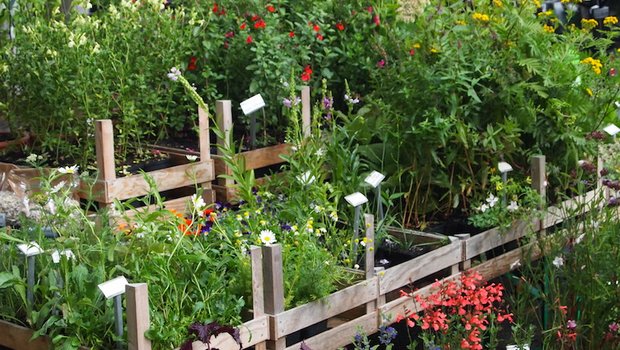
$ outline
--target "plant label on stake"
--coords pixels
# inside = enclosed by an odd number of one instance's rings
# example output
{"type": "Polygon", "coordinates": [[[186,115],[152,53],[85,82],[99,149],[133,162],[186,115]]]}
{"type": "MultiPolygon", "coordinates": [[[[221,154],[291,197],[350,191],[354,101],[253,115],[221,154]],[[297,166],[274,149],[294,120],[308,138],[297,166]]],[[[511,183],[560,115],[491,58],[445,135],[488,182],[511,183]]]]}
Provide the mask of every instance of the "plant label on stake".
{"type": "MultiPolygon", "coordinates": [[[[501,174],[502,182],[505,188],[507,181],[507,176],[508,172],[512,171],[514,169],[513,168],[509,163],[502,161],[498,163],[498,169],[501,174]]],[[[506,206],[507,202],[506,194],[505,192],[502,196],[502,204],[506,206]]]]}
{"type": "Polygon", "coordinates": [[[17,247],[20,252],[26,257],[27,263],[27,297],[28,307],[32,307],[34,300],[35,269],[35,256],[43,253],[43,250],[41,248],[36,242],[33,241],[27,244],[18,244],[17,247]]]}
{"type": "Polygon", "coordinates": [[[60,263],[61,257],[61,256],[65,256],[68,260],[76,259],[74,253],[69,249],[67,249],[62,251],[54,250],[51,255],[52,257],[52,261],[56,264],[60,263]]]}
{"type": "Polygon", "coordinates": [[[0,213],[0,228],[6,227],[6,214],[4,213],[0,213]]]}
{"type": "MultiPolygon", "coordinates": [[[[116,334],[119,338],[123,338],[123,329],[122,306],[122,302],[121,297],[125,290],[128,283],[127,279],[123,276],[120,276],[113,279],[103,283],[99,284],[98,287],[107,299],[114,298],[114,304],[115,326],[116,334]]],[[[117,347],[119,350],[123,348],[122,340],[117,341],[117,347]]]]}
{"type": "Polygon", "coordinates": [[[378,215],[379,221],[382,221],[384,217],[383,208],[381,197],[381,182],[385,179],[385,175],[376,171],[372,171],[365,179],[365,183],[369,184],[375,191],[375,195],[377,199],[377,205],[378,215]]]}
{"type": "Polygon", "coordinates": [[[614,141],[616,137],[616,133],[617,135],[619,131],[620,133],[620,128],[614,124],[610,124],[603,129],[607,134],[608,134],[613,137],[614,141]]]}
{"type": "Polygon", "coordinates": [[[355,208],[354,224],[353,237],[352,245],[353,243],[353,255],[352,264],[357,260],[357,245],[356,240],[358,240],[358,233],[359,225],[361,210],[361,205],[367,203],[368,199],[363,194],[359,192],[355,192],[355,193],[345,196],[346,202],[355,208]]]}
{"type": "Polygon", "coordinates": [[[251,149],[255,149],[256,139],[256,117],[255,112],[265,107],[265,103],[261,95],[258,94],[240,103],[240,105],[243,112],[246,116],[250,115],[250,137],[251,149]]]}

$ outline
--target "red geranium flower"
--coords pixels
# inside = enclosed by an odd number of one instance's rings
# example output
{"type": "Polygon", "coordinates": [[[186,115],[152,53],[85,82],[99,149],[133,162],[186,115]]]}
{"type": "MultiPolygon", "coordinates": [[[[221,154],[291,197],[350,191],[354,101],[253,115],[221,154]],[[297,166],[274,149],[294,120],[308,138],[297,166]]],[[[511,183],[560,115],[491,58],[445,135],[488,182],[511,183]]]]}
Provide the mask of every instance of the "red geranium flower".
{"type": "Polygon", "coordinates": [[[373,18],[373,21],[376,26],[379,26],[380,24],[380,17],[377,15],[376,14],[373,18]]]}
{"type": "Polygon", "coordinates": [[[253,39],[251,35],[248,35],[247,39],[246,37],[246,42],[247,44],[251,44],[253,41],[253,39]]]}
{"type": "Polygon", "coordinates": [[[191,56],[189,60],[189,62],[187,68],[188,71],[193,71],[197,69],[196,63],[197,61],[197,57],[193,56],[191,56]]]}
{"type": "Polygon", "coordinates": [[[212,10],[212,12],[217,14],[219,10],[219,8],[217,3],[214,3],[212,10]]]}
{"type": "Polygon", "coordinates": [[[322,34],[317,34],[317,36],[316,36],[319,41],[322,41],[324,38],[322,34]]]}
{"type": "Polygon", "coordinates": [[[271,5],[267,5],[266,7],[267,11],[271,13],[275,12],[275,7],[271,5]]]}
{"type": "Polygon", "coordinates": [[[295,33],[292,31],[289,32],[289,37],[292,38],[295,36],[295,33]]]}
{"type": "Polygon", "coordinates": [[[251,18],[252,22],[254,22],[260,19],[260,16],[256,15],[253,15],[251,18]]]}
{"type": "Polygon", "coordinates": [[[336,24],[336,27],[339,31],[343,31],[345,28],[343,23],[340,22],[336,24]]]}
{"type": "Polygon", "coordinates": [[[316,33],[317,32],[321,29],[320,28],[317,24],[313,24],[313,29],[316,33]]]}
{"type": "Polygon", "coordinates": [[[257,29],[264,29],[266,26],[266,24],[263,19],[260,19],[254,23],[254,28],[257,29]]]}
{"type": "Polygon", "coordinates": [[[301,75],[301,80],[305,82],[309,81],[313,72],[309,64],[304,68],[304,72],[301,75]]]}
{"type": "Polygon", "coordinates": [[[225,33],[225,38],[230,38],[234,37],[234,32],[232,31],[228,31],[230,32],[225,33]]]}
{"type": "Polygon", "coordinates": [[[240,27],[241,30],[245,30],[247,26],[247,25],[245,22],[241,24],[240,27]]]}

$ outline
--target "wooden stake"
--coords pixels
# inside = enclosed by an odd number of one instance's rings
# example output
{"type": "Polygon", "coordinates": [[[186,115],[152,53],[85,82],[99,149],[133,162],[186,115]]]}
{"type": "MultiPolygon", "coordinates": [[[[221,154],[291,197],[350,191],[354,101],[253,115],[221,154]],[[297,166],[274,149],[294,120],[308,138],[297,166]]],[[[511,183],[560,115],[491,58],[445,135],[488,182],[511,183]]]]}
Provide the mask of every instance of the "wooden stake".
{"type": "MultiPolygon", "coordinates": [[[[546,159],[544,155],[538,155],[531,158],[531,173],[532,187],[540,196],[539,209],[542,209],[546,200],[546,159]]],[[[538,228],[539,230],[539,235],[544,235],[546,230],[542,229],[543,225],[543,220],[541,220],[538,228]]]]}
{"type": "MultiPolygon", "coordinates": [[[[282,247],[279,244],[275,245],[262,247],[263,259],[264,296],[264,308],[266,314],[273,316],[284,311],[284,287],[283,276],[282,253],[282,247]]],[[[266,342],[267,349],[274,350],[283,350],[286,346],[286,341],[285,337],[280,338],[276,338],[276,325],[272,316],[270,323],[270,340],[266,342]]]]}
{"type": "MultiPolygon", "coordinates": [[[[261,247],[252,246],[250,250],[251,256],[252,280],[252,289],[253,311],[253,318],[255,319],[264,315],[265,313],[264,300],[265,296],[263,288],[264,284],[263,271],[263,260],[261,247]]],[[[255,350],[264,350],[267,348],[265,342],[263,342],[255,345],[255,350]]]]}
{"type": "Polygon", "coordinates": [[[151,341],[145,337],[145,332],[150,328],[150,322],[148,298],[148,291],[146,283],[141,283],[137,284],[130,284],[126,285],[127,320],[128,350],[151,350],[151,341]]]}
{"type": "Polygon", "coordinates": [[[461,242],[461,262],[459,268],[460,266],[461,271],[464,271],[471,268],[471,260],[467,258],[467,241],[471,236],[471,234],[456,234],[455,237],[457,237],[461,242]]]}
{"type": "MultiPolygon", "coordinates": [[[[232,109],[230,100],[218,100],[216,103],[216,121],[220,130],[224,133],[223,139],[218,135],[217,141],[218,147],[217,155],[222,155],[221,147],[227,148],[231,146],[231,134],[233,125],[232,120],[232,109]]],[[[224,187],[225,198],[221,198],[225,201],[230,200],[235,190],[231,188],[234,184],[234,180],[230,179],[221,179],[217,179],[219,185],[224,187]]],[[[223,174],[230,175],[231,171],[227,165],[222,162],[223,174]]]]}

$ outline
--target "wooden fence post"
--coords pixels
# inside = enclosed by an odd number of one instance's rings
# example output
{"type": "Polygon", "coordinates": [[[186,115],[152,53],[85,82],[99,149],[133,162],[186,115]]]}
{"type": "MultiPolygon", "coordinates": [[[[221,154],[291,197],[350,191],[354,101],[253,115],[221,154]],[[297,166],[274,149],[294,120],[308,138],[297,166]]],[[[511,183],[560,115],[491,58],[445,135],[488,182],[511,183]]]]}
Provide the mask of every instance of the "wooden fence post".
{"type": "Polygon", "coordinates": [[[103,180],[105,185],[103,187],[105,202],[100,204],[104,207],[110,205],[111,201],[108,197],[108,185],[107,181],[112,181],[116,179],[115,165],[114,146],[113,124],[111,120],[107,119],[103,120],[95,120],[95,141],[96,155],[98,174],[98,179],[103,180]]]}
{"type": "MultiPolygon", "coordinates": [[[[217,154],[222,156],[222,151],[218,147],[223,147],[227,148],[231,146],[231,133],[233,124],[232,121],[232,109],[230,100],[218,100],[216,103],[216,121],[221,132],[223,132],[223,139],[218,135],[217,139],[218,149],[217,154]]],[[[229,201],[233,196],[234,190],[231,186],[234,186],[234,180],[230,179],[224,179],[220,178],[217,179],[218,185],[223,186],[223,191],[224,197],[219,200],[229,201]]],[[[230,175],[231,171],[224,161],[220,159],[219,163],[221,167],[220,169],[216,164],[216,174],[223,174],[230,175]]]]}
{"type": "Polygon", "coordinates": [[[270,340],[266,342],[267,349],[272,350],[283,350],[286,346],[286,337],[276,338],[276,324],[273,316],[284,311],[284,287],[283,276],[282,253],[282,247],[278,244],[275,245],[262,246],[263,261],[264,295],[264,309],[266,314],[271,315],[270,320],[270,340]]]}
{"type": "Polygon", "coordinates": [[[457,237],[461,242],[461,262],[459,265],[461,271],[464,271],[470,268],[471,268],[471,260],[467,259],[466,260],[467,254],[467,241],[471,236],[471,234],[456,234],[455,237],[457,237]]]}
{"type": "MultiPolygon", "coordinates": [[[[370,214],[364,214],[364,219],[366,231],[365,238],[366,236],[365,265],[365,276],[366,280],[373,278],[376,275],[374,270],[375,264],[374,262],[375,258],[375,241],[374,220],[374,216],[370,214]]],[[[366,314],[376,311],[376,301],[371,301],[366,304],[366,314]]]]}
{"type": "MultiPolygon", "coordinates": [[[[252,289],[253,311],[253,318],[255,319],[264,315],[265,315],[265,304],[264,306],[265,296],[263,286],[264,286],[263,269],[263,259],[261,247],[255,246],[250,247],[252,275],[252,289]]],[[[264,342],[255,345],[255,350],[266,350],[266,343],[264,342]]]]}
{"type": "MultiPolygon", "coordinates": [[[[531,157],[531,173],[532,187],[540,196],[539,209],[542,209],[546,200],[546,159],[544,155],[537,155],[531,157]]],[[[539,234],[543,235],[545,234],[543,228],[544,224],[543,220],[540,220],[538,230],[539,234]]]]}
{"type": "MultiPolygon", "coordinates": [[[[199,107],[198,109],[199,121],[199,139],[200,161],[207,161],[211,160],[210,144],[209,127],[209,121],[208,112],[199,107]]],[[[212,189],[211,182],[207,182],[200,184],[203,191],[203,198],[207,204],[215,202],[215,194],[212,189]]]]}
{"type": "Polygon", "coordinates": [[[128,346],[128,350],[151,350],[151,341],[145,337],[145,332],[150,328],[150,322],[147,283],[140,283],[138,284],[128,284],[126,287],[127,324],[128,346]]]}
{"type": "Polygon", "coordinates": [[[310,86],[302,86],[301,89],[302,118],[302,132],[304,137],[309,137],[311,133],[311,109],[310,90],[310,86]]]}

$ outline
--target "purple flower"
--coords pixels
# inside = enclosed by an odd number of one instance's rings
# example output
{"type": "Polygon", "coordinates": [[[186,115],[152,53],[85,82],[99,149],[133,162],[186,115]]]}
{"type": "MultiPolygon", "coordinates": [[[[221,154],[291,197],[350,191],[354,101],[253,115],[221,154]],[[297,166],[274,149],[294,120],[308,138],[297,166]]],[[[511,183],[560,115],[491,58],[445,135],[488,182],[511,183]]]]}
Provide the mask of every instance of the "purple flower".
{"type": "Polygon", "coordinates": [[[284,97],[282,102],[285,107],[290,108],[292,107],[292,103],[290,99],[285,98],[284,97]]]}
{"type": "Polygon", "coordinates": [[[567,329],[571,330],[575,330],[577,326],[577,324],[575,320],[568,320],[567,323],[567,329]]]}
{"type": "Polygon", "coordinates": [[[331,109],[333,105],[333,100],[332,98],[324,97],[323,100],[323,105],[324,109],[331,109]]]}
{"type": "Polygon", "coordinates": [[[167,75],[169,79],[170,79],[173,81],[177,81],[178,79],[181,75],[181,71],[175,67],[172,67],[167,75]]]}
{"type": "Polygon", "coordinates": [[[282,230],[289,231],[292,229],[291,225],[284,223],[286,224],[282,224],[281,227],[282,230]]]}

